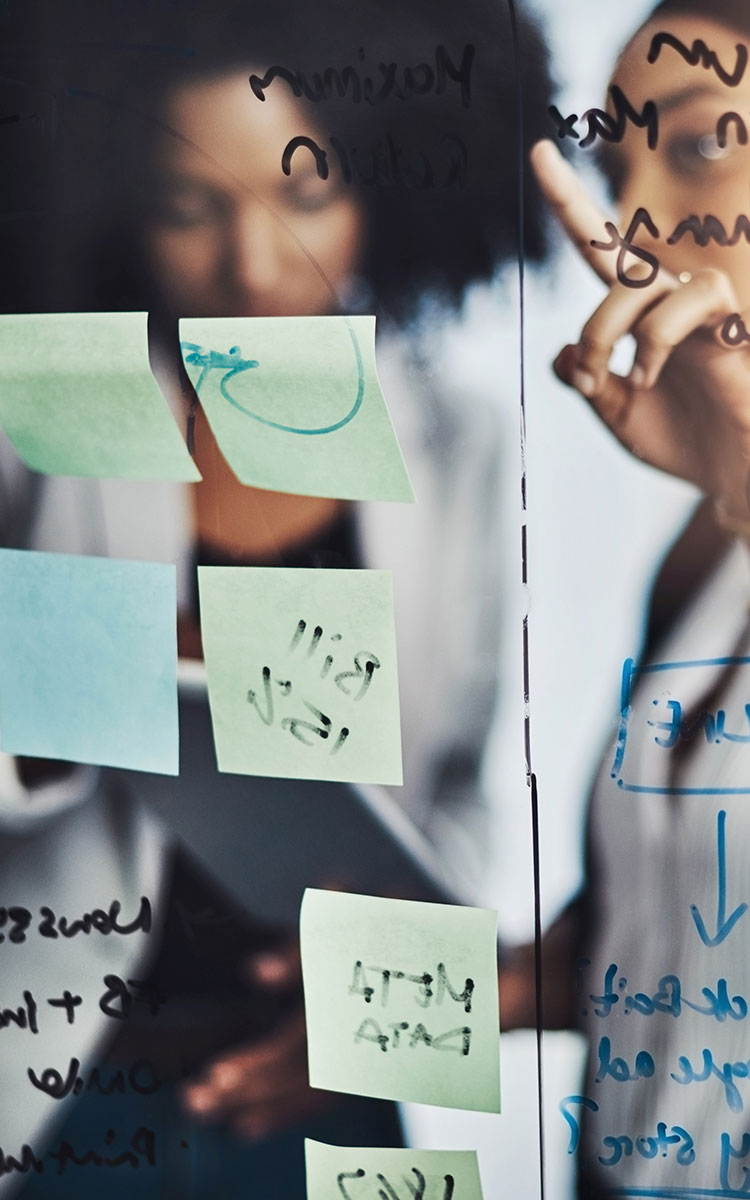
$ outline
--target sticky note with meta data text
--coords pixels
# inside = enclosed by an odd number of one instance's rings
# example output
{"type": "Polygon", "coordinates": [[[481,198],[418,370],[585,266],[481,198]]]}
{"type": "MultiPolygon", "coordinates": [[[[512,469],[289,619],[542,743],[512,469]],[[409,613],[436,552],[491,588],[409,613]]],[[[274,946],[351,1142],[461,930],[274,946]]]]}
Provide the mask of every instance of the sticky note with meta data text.
{"type": "Polygon", "coordinates": [[[7,753],[174,774],[179,768],[176,666],[176,574],[174,565],[131,562],[103,558],[0,549],[0,746],[7,753]]]}
{"type": "Polygon", "coordinates": [[[45,474],[124,479],[197,481],[201,478],[149,367],[146,312],[0,315],[0,425],[23,461],[34,470],[45,474]]]}
{"type": "Polygon", "coordinates": [[[423,1150],[411,1149],[338,1147],[305,1139],[307,1200],[401,1200],[479,1200],[483,1199],[476,1151],[423,1150]]]}
{"type": "Polygon", "coordinates": [[[180,341],[185,366],[223,455],[242,483],[281,492],[346,499],[413,501],[414,495],[377,376],[374,344],[375,318],[370,316],[332,317],[184,318],[180,321],[180,341]]]}
{"type": "Polygon", "coordinates": [[[388,1099],[499,1113],[499,1030],[497,968],[497,913],[488,910],[309,889],[303,897],[300,927],[310,1081],[312,1087],[388,1099]]]}
{"type": "Polygon", "coordinates": [[[388,571],[324,569],[202,567],[198,569],[201,629],[218,766],[221,771],[278,777],[400,784],[402,780],[399,706],[391,575],[388,571]]]}

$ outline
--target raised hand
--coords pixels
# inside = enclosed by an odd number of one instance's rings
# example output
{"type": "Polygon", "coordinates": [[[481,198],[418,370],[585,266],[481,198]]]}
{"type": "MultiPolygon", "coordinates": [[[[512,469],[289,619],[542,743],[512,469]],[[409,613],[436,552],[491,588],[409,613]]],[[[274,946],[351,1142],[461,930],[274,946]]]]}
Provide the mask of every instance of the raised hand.
{"type": "Polygon", "coordinates": [[[540,186],[567,235],[595,272],[609,287],[609,293],[585,324],[578,344],[565,346],[553,365],[560,380],[579,391],[626,448],[648,463],[694,483],[715,500],[720,519],[743,533],[750,533],[750,350],[746,343],[730,347],[723,333],[728,317],[738,312],[738,302],[729,276],[711,267],[678,278],[661,267],[656,272],[634,258],[626,273],[634,287],[617,279],[615,254],[592,246],[592,242],[611,243],[612,226],[594,205],[576,175],[551,142],[542,141],[532,149],[531,161],[540,186]],[[634,363],[626,378],[609,371],[609,361],[615,344],[628,333],[637,341],[634,363]],[[648,275],[654,276],[645,287],[641,283],[648,275]]]}

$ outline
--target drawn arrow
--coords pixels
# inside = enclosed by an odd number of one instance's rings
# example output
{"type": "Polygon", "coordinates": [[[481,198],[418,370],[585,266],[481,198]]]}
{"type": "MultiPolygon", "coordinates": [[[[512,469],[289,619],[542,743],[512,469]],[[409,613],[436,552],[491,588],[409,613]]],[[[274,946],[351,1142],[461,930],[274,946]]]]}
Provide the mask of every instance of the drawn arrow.
{"type": "Polygon", "coordinates": [[[718,896],[716,927],[716,933],[714,937],[709,936],[705,923],[696,905],[689,906],[699,935],[703,943],[709,947],[716,947],[725,940],[738,920],[748,908],[748,904],[743,901],[727,918],[726,913],[726,864],[725,839],[726,811],[720,810],[717,817],[718,896]]]}

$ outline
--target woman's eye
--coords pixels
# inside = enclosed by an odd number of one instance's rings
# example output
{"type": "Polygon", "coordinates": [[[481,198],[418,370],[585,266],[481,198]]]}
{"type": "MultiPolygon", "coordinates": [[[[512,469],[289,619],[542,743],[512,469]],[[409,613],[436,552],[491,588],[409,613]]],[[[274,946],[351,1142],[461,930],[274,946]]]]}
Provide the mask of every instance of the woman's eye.
{"type": "Polygon", "coordinates": [[[188,193],[171,193],[167,192],[160,196],[157,202],[157,218],[161,223],[179,228],[189,228],[207,223],[213,220],[216,214],[216,207],[211,201],[209,197],[188,193]]]}
{"type": "Polygon", "coordinates": [[[724,161],[731,155],[735,147],[728,139],[726,145],[721,146],[714,132],[703,134],[692,134],[672,138],[668,143],[665,151],[668,162],[679,173],[691,175],[699,175],[710,168],[712,164],[724,161]]]}
{"type": "Polygon", "coordinates": [[[292,208],[303,213],[312,213],[321,211],[333,204],[340,198],[341,190],[333,181],[321,182],[317,178],[308,182],[301,182],[287,189],[287,201],[292,208]]]}

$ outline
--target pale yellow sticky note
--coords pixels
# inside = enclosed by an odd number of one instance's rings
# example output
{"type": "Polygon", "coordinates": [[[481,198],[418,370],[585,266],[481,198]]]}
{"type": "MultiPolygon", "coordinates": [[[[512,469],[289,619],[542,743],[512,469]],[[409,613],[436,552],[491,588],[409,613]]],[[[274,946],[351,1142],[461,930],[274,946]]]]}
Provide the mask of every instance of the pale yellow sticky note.
{"type": "Polygon", "coordinates": [[[149,368],[146,312],[0,315],[0,425],[24,462],[36,472],[71,476],[152,480],[196,481],[201,478],[149,368]]]}
{"type": "Polygon", "coordinates": [[[497,913],[488,910],[308,889],[303,899],[300,927],[311,1086],[335,1091],[481,1111],[499,1112],[499,1029],[497,971],[497,913]]]}
{"type": "Polygon", "coordinates": [[[339,1147],[305,1139],[307,1200],[401,1200],[479,1200],[483,1199],[476,1151],[465,1151],[339,1147]]]}
{"type": "Polygon", "coordinates": [[[374,341],[374,316],[332,317],[184,318],[180,321],[180,337],[184,363],[223,455],[242,483],[289,493],[347,499],[413,501],[413,492],[377,376],[374,341]]]}
{"type": "Polygon", "coordinates": [[[198,570],[201,626],[217,761],[221,771],[281,777],[398,784],[402,782],[400,725],[391,575],[387,571],[277,568],[202,567],[198,570]]]}

